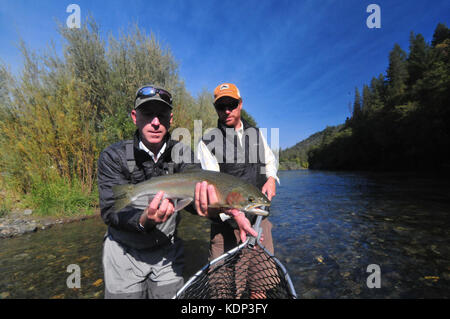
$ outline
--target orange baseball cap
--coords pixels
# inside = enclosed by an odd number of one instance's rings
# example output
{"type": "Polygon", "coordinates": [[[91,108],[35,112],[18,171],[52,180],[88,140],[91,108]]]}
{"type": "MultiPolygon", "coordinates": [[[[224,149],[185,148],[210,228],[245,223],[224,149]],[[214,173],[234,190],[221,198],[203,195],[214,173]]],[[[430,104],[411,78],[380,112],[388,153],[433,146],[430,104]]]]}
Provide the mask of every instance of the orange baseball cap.
{"type": "Polygon", "coordinates": [[[234,84],[228,83],[222,83],[215,88],[214,93],[214,103],[219,99],[222,97],[227,96],[231,97],[235,99],[240,100],[241,98],[240,93],[238,89],[234,84]]]}

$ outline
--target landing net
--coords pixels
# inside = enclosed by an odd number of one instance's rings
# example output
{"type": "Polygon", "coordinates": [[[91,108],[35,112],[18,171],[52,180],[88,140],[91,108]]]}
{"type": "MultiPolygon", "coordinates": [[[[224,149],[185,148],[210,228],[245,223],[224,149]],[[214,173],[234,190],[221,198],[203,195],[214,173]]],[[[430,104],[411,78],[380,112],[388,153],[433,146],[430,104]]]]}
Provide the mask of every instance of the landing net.
{"type": "MultiPolygon", "coordinates": [[[[181,299],[292,299],[296,299],[296,294],[289,276],[285,268],[278,259],[277,259],[260,244],[259,240],[251,237],[247,241],[212,261],[205,266],[199,271],[179,290],[174,298],[181,299]]],[[[259,225],[260,219],[255,224],[259,225]]]]}

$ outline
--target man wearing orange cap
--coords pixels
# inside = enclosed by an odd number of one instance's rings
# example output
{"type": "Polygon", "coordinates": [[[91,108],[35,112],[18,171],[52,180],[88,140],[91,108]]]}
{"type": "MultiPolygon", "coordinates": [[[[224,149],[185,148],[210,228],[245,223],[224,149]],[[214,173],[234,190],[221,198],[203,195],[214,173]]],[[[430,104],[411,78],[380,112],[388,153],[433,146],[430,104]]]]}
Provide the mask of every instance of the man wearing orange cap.
{"type": "MultiPolygon", "coordinates": [[[[233,83],[222,83],[214,89],[214,104],[218,117],[218,128],[209,133],[204,135],[197,148],[197,156],[203,169],[224,172],[241,178],[260,188],[270,201],[276,195],[276,181],[280,182],[277,176],[277,162],[274,155],[260,131],[245,121],[241,116],[243,101],[238,89],[233,83]],[[222,143],[217,143],[217,137],[222,138],[222,143]]],[[[210,259],[214,259],[238,244],[239,240],[243,238],[239,232],[234,221],[227,216],[221,215],[222,222],[212,222],[211,230],[210,259]]],[[[273,254],[274,250],[271,232],[272,225],[266,217],[261,223],[265,247],[273,254]]],[[[249,219],[254,222],[255,216],[248,215],[249,219]]]]}

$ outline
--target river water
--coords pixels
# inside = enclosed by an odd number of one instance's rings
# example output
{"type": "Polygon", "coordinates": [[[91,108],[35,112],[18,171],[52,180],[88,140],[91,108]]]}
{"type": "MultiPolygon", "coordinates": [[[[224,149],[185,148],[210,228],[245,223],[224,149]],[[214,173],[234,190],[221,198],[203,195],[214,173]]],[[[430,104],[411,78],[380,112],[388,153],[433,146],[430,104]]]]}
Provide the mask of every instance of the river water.
{"type": "MultiPolygon", "coordinates": [[[[301,170],[297,171],[283,171],[279,173],[281,184],[272,203],[271,216],[276,257],[286,266],[299,298],[450,298],[450,182],[445,177],[421,175],[316,171],[301,170]],[[373,273],[373,266],[380,270],[379,274],[373,273]],[[378,282],[380,287],[368,288],[378,282]]],[[[100,218],[93,218],[85,221],[55,226],[49,229],[11,239],[0,240],[0,298],[103,298],[103,274],[101,261],[102,239],[106,229],[100,218]],[[81,277],[80,288],[68,288],[67,281],[71,273],[66,270],[70,264],[79,266],[81,277]]],[[[185,278],[189,277],[206,262],[208,250],[209,224],[205,219],[185,214],[181,223],[179,233],[185,242],[186,267],[185,278]]]]}

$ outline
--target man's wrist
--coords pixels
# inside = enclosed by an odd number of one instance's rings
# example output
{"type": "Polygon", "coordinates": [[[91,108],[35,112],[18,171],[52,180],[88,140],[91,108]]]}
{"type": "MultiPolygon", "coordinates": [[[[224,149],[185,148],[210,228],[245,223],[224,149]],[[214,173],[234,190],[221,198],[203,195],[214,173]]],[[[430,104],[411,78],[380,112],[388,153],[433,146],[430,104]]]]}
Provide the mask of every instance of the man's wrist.
{"type": "Polygon", "coordinates": [[[280,184],[280,182],[279,178],[275,175],[266,175],[267,179],[266,182],[270,180],[271,178],[275,184],[276,186],[276,183],[280,184]]]}
{"type": "Polygon", "coordinates": [[[145,210],[140,217],[138,222],[139,226],[145,227],[144,226],[147,219],[147,216],[145,210]]]}
{"type": "Polygon", "coordinates": [[[147,218],[146,214],[144,213],[141,217],[138,222],[138,227],[141,231],[146,232],[155,227],[156,225],[156,223],[152,220],[147,218]]]}
{"type": "Polygon", "coordinates": [[[276,180],[273,176],[269,176],[267,179],[267,181],[271,181],[275,183],[276,181],[276,180]]]}

